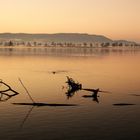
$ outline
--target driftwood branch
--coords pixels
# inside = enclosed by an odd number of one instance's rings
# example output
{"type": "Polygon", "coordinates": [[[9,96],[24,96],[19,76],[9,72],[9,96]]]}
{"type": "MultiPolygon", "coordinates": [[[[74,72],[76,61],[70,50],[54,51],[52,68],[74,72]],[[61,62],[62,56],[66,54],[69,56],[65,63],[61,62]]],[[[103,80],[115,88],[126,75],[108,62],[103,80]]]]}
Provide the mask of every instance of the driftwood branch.
{"type": "Polygon", "coordinates": [[[5,90],[0,90],[0,93],[3,92],[11,91],[15,93],[16,94],[20,94],[18,92],[12,89],[9,85],[2,81],[0,81],[0,83],[6,86],[8,88],[5,90]]]}
{"type": "Polygon", "coordinates": [[[0,101],[6,101],[12,97],[18,95],[19,93],[11,88],[11,86],[10,86],[1,80],[0,79],[0,84],[1,84],[7,87],[8,88],[4,90],[0,90],[0,101]],[[14,94],[11,95],[6,92],[10,91],[14,93],[14,94]],[[3,95],[7,96],[6,97],[5,99],[2,99],[3,95]]]}
{"type": "Polygon", "coordinates": [[[73,79],[67,76],[67,81],[66,82],[68,85],[68,89],[66,93],[65,93],[68,99],[71,97],[73,97],[76,92],[82,89],[82,84],[79,83],[74,81],[73,79]]]}

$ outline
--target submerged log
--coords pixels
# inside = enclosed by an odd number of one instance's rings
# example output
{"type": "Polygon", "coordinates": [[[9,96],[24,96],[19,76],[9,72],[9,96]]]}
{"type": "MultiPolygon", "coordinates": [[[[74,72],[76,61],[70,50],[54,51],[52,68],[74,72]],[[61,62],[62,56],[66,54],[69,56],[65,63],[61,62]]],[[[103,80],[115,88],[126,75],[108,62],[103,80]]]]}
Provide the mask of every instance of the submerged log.
{"type": "Polygon", "coordinates": [[[127,106],[131,105],[135,105],[137,104],[125,103],[119,103],[115,104],[112,105],[116,106],[127,106]]]}
{"type": "Polygon", "coordinates": [[[50,106],[54,107],[61,106],[78,106],[75,104],[63,104],[49,103],[13,103],[11,104],[17,105],[21,105],[34,106],[40,107],[43,106],[50,106]]]}

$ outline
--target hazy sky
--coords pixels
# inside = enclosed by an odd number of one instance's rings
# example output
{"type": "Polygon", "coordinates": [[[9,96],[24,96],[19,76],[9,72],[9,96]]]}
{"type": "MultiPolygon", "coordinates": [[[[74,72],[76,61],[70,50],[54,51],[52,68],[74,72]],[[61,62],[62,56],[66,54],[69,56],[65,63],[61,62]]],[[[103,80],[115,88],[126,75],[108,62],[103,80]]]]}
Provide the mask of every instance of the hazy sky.
{"type": "Polygon", "coordinates": [[[66,32],[64,33],[70,32],[74,33],[76,32],[80,33],[101,34],[113,39],[122,39],[135,40],[140,42],[140,0],[0,0],[0,32],[15,32],[38,33],[51,33],[66,32]]]}

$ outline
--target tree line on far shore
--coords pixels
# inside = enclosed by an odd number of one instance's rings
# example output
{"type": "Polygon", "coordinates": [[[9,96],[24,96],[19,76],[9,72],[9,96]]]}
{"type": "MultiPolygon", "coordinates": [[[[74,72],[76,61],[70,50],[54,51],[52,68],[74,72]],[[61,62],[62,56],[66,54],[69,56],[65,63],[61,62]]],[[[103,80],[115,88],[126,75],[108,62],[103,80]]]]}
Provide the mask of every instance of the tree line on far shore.
{"type": "Polygon", "coordinates": [[[99,47],[105,47],[103,48],[110,47],[129,47],[127,46],[132,47],[140,47],[140,44],[133,42],[116,42],[118,41],[110,42],[101,42],[103,43],[97,42],[94,43],[90,42],[92,43],[88,42],[79,43],[65,42],[44,42],[28,41],[14,41],[10,40],[8,41],[2,41],[0,42],[0,46],[20,46],[35,47],[92,47],[90,48],[99,47]]]}

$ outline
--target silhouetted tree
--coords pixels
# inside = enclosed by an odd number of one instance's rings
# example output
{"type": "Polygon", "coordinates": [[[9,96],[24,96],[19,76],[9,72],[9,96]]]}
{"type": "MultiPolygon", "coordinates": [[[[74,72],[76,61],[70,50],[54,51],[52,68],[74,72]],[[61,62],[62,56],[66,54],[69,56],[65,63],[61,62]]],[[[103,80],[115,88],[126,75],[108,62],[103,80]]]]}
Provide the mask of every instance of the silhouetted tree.
{"type": "Polygon", "coordinates": [[[85,42],[83,43],[84,47],[87,47],[87,43],[85,42]]]}
{"type": "Polygon", "coordinates": [[[93,45],[94,44],[90,43],[90,47],[93,47],[93,45]]]}
{"type": "Polygon", "coordinates": [[[119,47],[123,46],[123,43],[119,43],[118,46],[121,46],[119,47]]]}
{"type": "Polygon", "coordinates": [[[14,43],[11,41],[9,41],[8,44],[8,46],[14,46],[14,43]]]}

